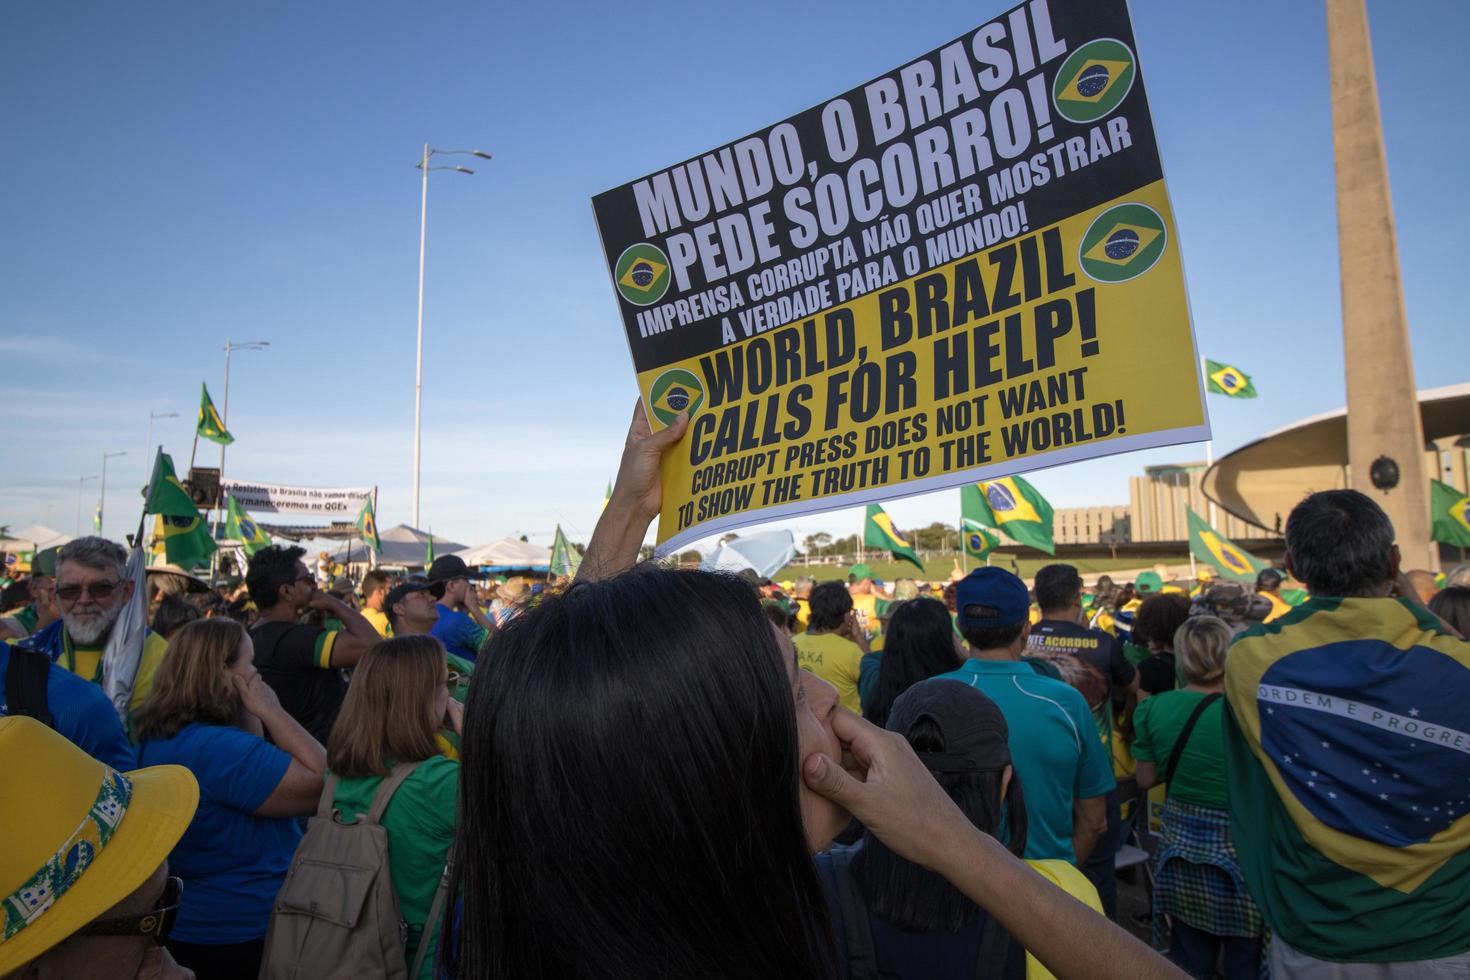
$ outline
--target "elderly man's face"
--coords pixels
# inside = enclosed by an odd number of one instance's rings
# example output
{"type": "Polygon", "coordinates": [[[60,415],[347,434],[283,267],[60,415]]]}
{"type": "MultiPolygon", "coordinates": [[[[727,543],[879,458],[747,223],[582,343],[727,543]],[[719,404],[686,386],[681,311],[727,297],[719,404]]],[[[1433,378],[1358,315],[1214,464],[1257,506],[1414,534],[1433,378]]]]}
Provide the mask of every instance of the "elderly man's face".
{"type": "Polygon", "coordinates": [[[55,582],[55,592],[68,635],[78,644],[91,645],[98,643],[106,636],[126,602],[132,597],[133,583],[120,577],[115,568],[95,568],[67,560],[59,565],[55,582]]]}

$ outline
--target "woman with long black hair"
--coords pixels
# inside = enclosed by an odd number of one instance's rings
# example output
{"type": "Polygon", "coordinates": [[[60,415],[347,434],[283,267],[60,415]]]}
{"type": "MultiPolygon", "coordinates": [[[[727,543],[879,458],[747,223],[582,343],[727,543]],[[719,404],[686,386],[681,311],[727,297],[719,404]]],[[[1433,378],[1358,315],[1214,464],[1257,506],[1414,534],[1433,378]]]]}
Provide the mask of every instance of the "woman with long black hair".
{"type": "Polygon", "coordinates": [[[949,611],[942,601],[928,598],[919,598],[905,601],[893,614],[885,631],[886,638],[879,667],[879,674],[863,712],[863,717],[878,727],[886,727],[889,713],[896,699],[916,683],[957,669],[963,661],[949,611]]]}
{"type": "Polygon", "coordinates": [[[572,587],[499,630],[474,677],[466,709],[453,891],[463,909],[449,971],[470,978],[653,977],[829,977],[838,968],[825,903],[812,859],[853,815],[897,853],[943,875],[1061,976],[1109,979],[1175,976],[1164,960],[1045,881],[973,825],[926,771],[906,741],[838,707],[832,687],[797,669],[794,649],[764,618],[755,592],[737,580],[703,573],[630,568],[659,504],[659,454],[682,437],[688,418],[650,436],[641,406],[636,410],[616,485],[572,587]]]}

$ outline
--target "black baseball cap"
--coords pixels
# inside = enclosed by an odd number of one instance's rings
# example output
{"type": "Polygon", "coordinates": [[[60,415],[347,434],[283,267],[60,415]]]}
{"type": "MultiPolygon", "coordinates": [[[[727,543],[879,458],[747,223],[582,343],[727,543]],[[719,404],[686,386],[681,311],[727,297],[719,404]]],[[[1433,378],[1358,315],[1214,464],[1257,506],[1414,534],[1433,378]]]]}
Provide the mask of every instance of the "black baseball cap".
{"type": "Polygon", "coordinates": [[[443,583],[462,578],[467,579],[470,573],[469,569],[463,559],[454,555],[445,555],[435,559],[429,568],[427,574],[428,582],[443,583]]]}
{"type": "Polygon", "coordinates": [[[384,602],[384,609],[391,617],[393,608],[408,595],[420,591],[428,591],[436,600],[442,598],[444,593],[444,582],[430,582],[420,577],[415,577],[400,584],[390,590],[384,602]]]}
{"type": "Polygon", "coordinates": [[[914,685],[894,701],[886,727],[890,730],[904,735],[922,718],[927,718],[939,729],[944,743],[944,752],[918,752],[919,759],[933,772],[980,772],[1001,770],[1012,763],[1008,745],[1008,724],[996,703],[978,689],[958,680],[932,679],[914,685]]]}

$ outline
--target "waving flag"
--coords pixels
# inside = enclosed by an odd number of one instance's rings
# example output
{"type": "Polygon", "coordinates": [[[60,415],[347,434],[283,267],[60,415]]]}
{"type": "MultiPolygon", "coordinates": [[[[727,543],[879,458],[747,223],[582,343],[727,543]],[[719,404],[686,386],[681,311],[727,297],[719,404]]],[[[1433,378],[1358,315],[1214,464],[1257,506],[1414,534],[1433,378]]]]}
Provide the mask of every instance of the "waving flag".
{"type": "Polygon", "coordinates": [[[864,546],[889,551],[895,558],[910,562],[922,571],[924,567],[915,550],[913,544],[895,529],[890,517],[881,506],[875,504],[867,506],[864,530],[864,546]]]}
{"type": "Polygon", "coordinates": [[[1226,662],[1226,761],[1233,837],[1245,881],[1273,932],[1307,955],[1336,960],[1386,962],[1441,958],[1470,949],[1470,755],[1470,726],[1463,706],[1470,700],[1470,645],[1439,630],[1438,624],[1401,598],[1313,598],[1274,623],[1253,627],[1235,640],[1226,662]]]}
{"type": "Polygon", "coordinates": [[[975,558],[986,558],[1000,543],[999,537],[990,529],[968,518],[962,518],[962,531],[965,553],[975,558]]]}
{"type": "Polygon", "coordinates": [[[234,438],[228,431],[207,390],[207,385],[201,384],[201,399],[196,430],[198,436],[221,445],[228,445],[234,443],[234,438]]]}
{"type": "Polygon", "coordinates": [[[581,562],[581,555],[570,544],[557,523],[550,561],[549,570],[552,575],[560,577],[570,577],[576,574],[581,562]]]}
{"type": "Polygon", "coordinates": [[[1431,483],[1431,511],[1432,521],[1431,540],[1461,547],[1470,547],[1470,497],[1447,484],[1433,479],[1431,483]]]}
{"type": "Polygon", "coordinates": [[[1186,508],[1188,524],[1190,551],[1197,559],[1215,567],[1223,577],[1253,586],[1257,573],[1269,565],[1247,553],[1228,540],[1191,509],[1186,508]]]}
{"type": "Polygon", "coordinates": [[[1003,479],[968,485],[961,489],[962,516],[978,524],[998,529],[1017,542],[1054,555],[1053,509],[1041,494],[1021,477],[1008,477],[1003,479]]]}
{"type": "Polygon", "coordinates": [[[1205,359],[1205,372],[1207,380],[1207,391],[1236,398],[1254,398],[1258,396],[1250,377],[1235,367],[1205,359]]]}
{"type": "Polygon", "coordinates": [[[217,547],[210,531],[189,494],[177,477],[170,456],[159,451],[156,459],[144,512],[158,516],[154,525],[155,544],[154,553],[162,552],[168,561],[186,570],[205,564],[217,547]]]}
{"type": "Polygon", "coordinates": [[[227,518],[225,526],[225,537],[241,541],[247,556],[253,556],[259,551],[272,544],[272,540],[244,509],[232,494],[227,499],[227,518]]]}
{"type": "Polygon", "coordinates": [[[371,496],[366,496],[364,500],[354,525],[358,532],[358,537],[367,544],[375,554],[381,554],[381,543],[377,532],[375,515],[371,496]]]}

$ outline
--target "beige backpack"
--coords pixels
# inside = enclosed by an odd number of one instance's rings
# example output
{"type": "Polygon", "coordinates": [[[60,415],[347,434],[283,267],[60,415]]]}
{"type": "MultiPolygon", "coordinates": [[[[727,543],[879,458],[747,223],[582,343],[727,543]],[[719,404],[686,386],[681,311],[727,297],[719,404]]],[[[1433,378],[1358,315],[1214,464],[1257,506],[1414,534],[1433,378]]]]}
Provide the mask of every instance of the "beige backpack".
{"type": "Polygon", "coordinates": [[[334,806],[337,776],[327,778],[317,815],[311,820],[276,899],[265,943],[259,980],[344,980],[366,977],[402,980],[418,976],[443,904],[445,875],[441,877],[411,974],[404,967],[406,927],[390,877],[386,830],[380,825],[381,817],[396,790],[420,763],[397,765],[378,787],[367,812],[348,824],[334,806]]]}

